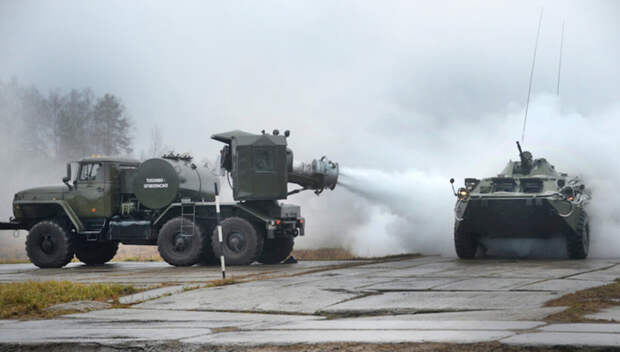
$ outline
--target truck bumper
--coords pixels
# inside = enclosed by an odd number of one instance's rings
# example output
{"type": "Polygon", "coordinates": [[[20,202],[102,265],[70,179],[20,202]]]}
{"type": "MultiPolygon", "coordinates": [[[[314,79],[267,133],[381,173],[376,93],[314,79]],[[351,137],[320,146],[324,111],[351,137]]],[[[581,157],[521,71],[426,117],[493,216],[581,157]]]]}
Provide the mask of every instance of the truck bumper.
{"type": "Polygon", "coordinates": [[[299,218],[297,219],[275,220],[270,221],[266,224],[267,238],[272,239],[278,237],[293,236],[291,237],[303,236],[305,233],[305,218],[299,218]]]}
{"type": "Polygon", "coordinates": [[[28,229],[26,225],[22,223],[14,221],[9,221],[11,222],[0,222],[0,230],[26,230],[28,229]]]}

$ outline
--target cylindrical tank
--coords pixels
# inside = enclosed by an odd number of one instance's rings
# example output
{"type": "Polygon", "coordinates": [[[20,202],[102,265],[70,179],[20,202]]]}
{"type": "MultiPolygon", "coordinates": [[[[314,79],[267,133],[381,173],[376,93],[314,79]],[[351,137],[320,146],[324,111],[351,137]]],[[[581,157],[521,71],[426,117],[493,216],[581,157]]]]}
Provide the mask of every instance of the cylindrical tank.
{"type": "Polygon", "coordinates": [[[213,201],[215,197],[214,184],[219,180],[206,168],[198,167],[187,158],[155,158],[144,161],[138,168],[134,180],[134,192],[141,204],[151,209],[158,209],[163,208],[176,201],[188,198],[194,201],[213,201]]]}

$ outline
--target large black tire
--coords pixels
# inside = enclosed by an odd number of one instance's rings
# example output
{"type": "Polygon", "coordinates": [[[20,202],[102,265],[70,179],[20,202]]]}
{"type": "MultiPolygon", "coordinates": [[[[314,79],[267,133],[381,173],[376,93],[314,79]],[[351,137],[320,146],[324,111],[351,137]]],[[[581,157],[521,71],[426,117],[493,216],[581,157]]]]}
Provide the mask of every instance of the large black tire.
{"type": "Polygon", "coordinates": [[[475,258],[478,246],[477,242],[473,234],[469,232],[465,231],[460,229],[455,229],[454,236],[455,249],[458,257],[461,259],[471,259],[475,258]]]}
{"type": "Polygon", "coordinates": [[[86,264],[87,265],[102,265],[109,261],[116,255],[118,248],[118,242],[104,242],[100,243],[83,243],[76,245],[75,252],[77,259],[86,264]]]}
{"type": "Polygon", "coordinates": [[[219,258],[223,250],[226,264],[235,265],[248,265],[254,262],[263,251],[264,237],[261,233],[257,232],[253,225],[248,221],[242,218],[236,217],[226,218],[221,224],[222,228],[223,245],[220,247],[217,228],[213,231],[211,243],[216,258],[219,258]]]}
{"type": "Polygon", "coordinates": [[[294,245],[294,237],[283,237],[271,239],[266,239],[264,243],[264,247],[262,253],[259,257],[257,261],[264,264],[277,264],[281,262],[289,256],[293,249],[294,245]]]}
{"type": "Polygon", "coordinates": [[[45,220],[35,224],[30,230],[26,242],[26,252],[31,262],[35,265],[41,268],[59,268],[64,266],[70,262],[74,255],[74,248],[72,235],[65,227],[54,221],[45,220]]]}
{"type": "Polygon", "coordinates": [[[206,240],[199,226],[194,223],[190,220],[182,217],[177,217],[166,222],[159,232],[157,244],[160,255],[166,262],[174,266],[190,266],[199,262],[206,240]]]}
{"type": "Polygon", "coordinates": [[[588,216],[586,212],[582,211],[579,218],[576,231],[572,231],[568,233],[566,238],[567,246],[568,257],[571,259],[584,259],[588,256],[590,241],[590,233],[588,216]]]}

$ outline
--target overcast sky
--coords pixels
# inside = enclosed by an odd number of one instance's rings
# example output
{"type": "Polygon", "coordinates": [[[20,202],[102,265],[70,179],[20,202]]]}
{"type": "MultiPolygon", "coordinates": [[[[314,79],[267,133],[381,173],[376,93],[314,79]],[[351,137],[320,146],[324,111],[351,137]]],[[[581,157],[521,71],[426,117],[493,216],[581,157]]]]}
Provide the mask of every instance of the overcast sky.
{"type": "MultiPolygon", "coordinates": [[[[366,158],[367,137],[379,142],[393,140],[407,144],[411,134],[436,129],[457,120],[474,120],[505,109],[509,103],[524,104],[539,11],[544,6],[544,17],[534,85],[536,91],[554,91],[562,21],[567,21],[561,93],[572,109],[587,113],[608,105],[620,96],[620,1],[425,1],[0,1],[0,79],[18,78],[22,84],[32,84],[43,90],[92,87],[97,95],[108,92],[121,96],[136,124],[134,133],[139,151],[148,143],[150,125],[157,124],[163,131],[165,142],[176,149],[210,157],[220,145],[205,138],[214,133],[235,128],[253,131],[276,128],[293,130],[291,144],[303,146],[296,154],[309,157],[326,152],[352,164],[375,164],[377,160],[366,158]],[[326,144],[309,150],[318,140],[326,144]]],[[[390,150],[390,146],[374,148],[377,156],[390,150]]]]}
{"type": "MultiPolygon", "coordinates": [[[[327,155],[344,166],[389,171],[421,170],[442,176],[487,176],[501,169],[509,157],[516,157],[514,141],[520,137],[520,123],[526,97],[539,13],[545,8],[534,80],[534,100],[544,103],[531,111],[528,132],[535,157],[542,153],[569,171],[581,169],[567,152],[581,131],[557,128],[576,116],[595,125],[603,120],[610,128],[588,134],[590,142],[606,131],[617,134],[616,124],[620,93],[620,1],[284,1],[0,1],[0,80],[16,77],[24,85],[34,85],[42,90],[91,87],[98,96],[109,92],[121,97],[135,122],[134,131],[137,152],[147,148],[151,126],[160,126],[166,144],[203,158],[214,158],[221,145],[208,137],[215,133],[238,128],[253,132],[275,128],[292,130],[289,142],[299,160],[327,155]],[[555,93],[562,22],[565,26],[564,52],[559,101],[548,102],[555,93]],[[549,136],[554,136],[555,143],[546,143],[549,136]]],[[[301,195],[307,211],[326,221],[324,206],[345,207],[352,202],[342,189],[315,201],[301,195]]],[[[357,221],[365,212],[348,212],[348,220],[357,221]]],[[[450,206],[446,204],[448,234],[451,226],[450,206]]],[[[606,148],[619,147],[615,141],[606,148]]]]}

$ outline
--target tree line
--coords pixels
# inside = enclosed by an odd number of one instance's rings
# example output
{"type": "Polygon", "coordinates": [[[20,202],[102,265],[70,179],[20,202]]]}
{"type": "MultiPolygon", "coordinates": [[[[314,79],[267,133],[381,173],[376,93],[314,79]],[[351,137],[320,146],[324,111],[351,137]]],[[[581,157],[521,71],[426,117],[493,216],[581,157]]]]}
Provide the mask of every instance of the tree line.
{"type": "Polygon", "coordinates": [[[75,160],[92,154],[111,155],[130,155],[133,150],[131,129],[132,121],[120,98],[110,93],[97,97],[90,88],[74,89],[67,92],[55,90],[43,95],[35,86],[23,86],[15,79],[6,82],[0,81],[0,137],[3,141],[0,153],[4,160],[15,159],[9,156],[31,157],[35,159],[50,158],[59,161],[75,160]]]}

